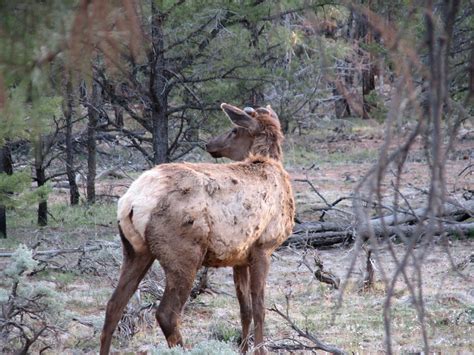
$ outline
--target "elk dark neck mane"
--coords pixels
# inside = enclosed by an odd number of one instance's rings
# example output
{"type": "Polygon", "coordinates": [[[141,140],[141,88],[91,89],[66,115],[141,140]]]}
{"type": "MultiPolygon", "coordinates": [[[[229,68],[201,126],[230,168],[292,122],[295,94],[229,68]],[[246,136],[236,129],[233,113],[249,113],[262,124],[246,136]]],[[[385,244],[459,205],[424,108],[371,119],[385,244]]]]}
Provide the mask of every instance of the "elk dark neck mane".
{"type": "Polygon", "coordinates": [[[281,145],[284,137],[282,135],[279,122],[270,116],[260,116],[259,120],[264,129],[260,134],[255,140],[250,150],[253,155],[258,155],[265,156],[269,157],[278,161],[282,161],[282,152],[281,145]]]}

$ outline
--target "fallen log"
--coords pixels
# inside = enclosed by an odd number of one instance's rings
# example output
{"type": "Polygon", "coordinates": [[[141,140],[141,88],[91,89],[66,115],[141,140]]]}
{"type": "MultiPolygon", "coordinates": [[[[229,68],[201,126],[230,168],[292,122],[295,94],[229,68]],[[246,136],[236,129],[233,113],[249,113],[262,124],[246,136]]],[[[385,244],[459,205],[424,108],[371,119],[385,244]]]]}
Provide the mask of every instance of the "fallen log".
{"type": "MultiPolygon", "coordinates": [[[[283,246],[291,245],[297,247],[306,246],[319,247],[332,245],[351,241],[356,235],[356,226],[351,224],[346,224],[327,222],[305,222],[295,226],[293,233],[283,246]]],[[[417,230],[417,224],[426,212],[425,208],[419,208],[409,212],[399,212],[395,214],[379,217],[369,220],[376,237],[389,236],[397,236],[407,238],[413,237],[417,230]]],[[[474,223],[451,223],[441,220],[446,219],[454,221],[462,221],[474,215],[474,200],[466,201],[463,205],[450,203],[445,204],[443,216],[439,216],[442,227],[438,227],[434,232],[438,234],[444,232],[449,234],[470,235],[474,230],[474,223]]]]}
{"type": "MultiPolygon", "coordinates": [[[[351,241],[356,235],[356,229],[351,230],[320,232],[311,232],[294,234],[284,242],[282,246],[287,246],[289,245],[299,247],[304,246],[319,247],[332,245],[351,241]]],[[[375,237],[392,236],[397,236],[408,239],[414,237],[418,227],[417,225],[413,225],[403,224],[405,225],[388,226],[384,228],[380,225],[373,228],[375,237]]],[[[446,224],[441,227],[434,230],[434,234],[446,233],[450,235],[457,234],[461,236],[470,236],[474,231],[474,222],[469,223],[446,224]]],[[[421,233],[417,233],[421,236],[425,233],[422,228],[421,233]]]]}
{"type": "MultiPolygon", "coordinates": [[[[373,219],[371,221],[372,224],[380,224],[385,223],[385,225],[390,226],[397,224],[416,222],[425,214],[426,210],[425,208],[417,208],[410,212],[408,211],[404,211],[398,212],[394,214],[373,219]]],[[[466,201],[463,205],[451,203],[446,203],[443,208],[443,216],[438,216],[447,218],[449,217],[464,216],[469,219],[469,216],[474,214],[474,200],[469,200],[471,201],[466,201]]]]}
{"type": "Polygon", "coordinates": [[[341,243],[350,241],[354,235],[354,231],[346,230],[348,231],[333,231],[318,233],[309,232],[302,234],[294,234],[287,239],[281,246],[289,246],[302,247],[306,246],[317,247],[328,246],[341,243]]]}

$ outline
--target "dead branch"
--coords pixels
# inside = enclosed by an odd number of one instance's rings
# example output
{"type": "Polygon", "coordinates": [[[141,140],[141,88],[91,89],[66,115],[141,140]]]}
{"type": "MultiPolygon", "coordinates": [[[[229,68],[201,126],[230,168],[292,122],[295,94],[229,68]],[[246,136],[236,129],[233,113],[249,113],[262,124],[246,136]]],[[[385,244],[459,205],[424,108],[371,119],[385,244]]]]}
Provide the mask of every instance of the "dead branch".
{"type": "Polygon", "coordinates": [[[307,269],[311,272],[318,281],[331,285],[334,289],[338,289],[340,284],[340,279],[335,275],[331,272],[327,270],[324,270],[324,266],[323,263],[318,255],[314,255],[314,263],[318,270],[314,270],[311,264],[306,258],[306,253],[304,253],[302,257],[301,264],[305,265],[307,269]]]}
{"type": "Polygon", "coordinates": [[[308,340],[312,342],[315,346],[310,349],[326,351],[333,354],[346,354],[344,351],[332,345],[325,343],[318,339],[315,335],[310,333],[306,330],[304,331],[290,318],[288,314],[283,313],[276,305],[272,305],[274,306],[268,310],[276,313],[286,321],[290,326],[299,336],[308,340]]]}
{"type": "Polygon", "coordinates": [[[208,267],[204,267],[203,269],[199,271],[195,284],[191,292],[190,299],[193,300],[199,295],[208,291],[209,288],[208,283],[208,273],[209,269],[208,267]]]}
{"type": "Polygon", "coordinates": [[[315,278],[321,282],[326,283],[331,285],[336,289],[338,289],[340,284],[340,279],[332,273],[330,271],[324,270],[324,266],[323,263],[317,254],[314,258],[315,264],[318,268],[319,269],[314,272],[315,278]]]}

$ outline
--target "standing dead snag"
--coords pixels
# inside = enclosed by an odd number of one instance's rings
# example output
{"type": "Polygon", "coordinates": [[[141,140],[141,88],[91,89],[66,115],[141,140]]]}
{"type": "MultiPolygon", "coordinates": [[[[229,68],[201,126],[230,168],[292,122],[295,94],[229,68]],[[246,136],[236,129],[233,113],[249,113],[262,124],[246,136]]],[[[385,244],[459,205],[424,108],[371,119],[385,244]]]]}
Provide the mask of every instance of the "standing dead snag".
{"type": "Polygon", "coordinates": [[[201,164],[179,163],[160,165],[142,174],[130,187],[118,204],[119,229],[123,245],[124,259],[118,284],[107,306],[105,321],[101,337],[101,354],[107,354],[110,349],[112,335],[127,303],[155,259],[159,261],[166,275],[166,286],[156,317],[170,347],[183,344],[179,324],[184,305],[190,294],[197,271],[202,266],[219,267],[232,266],[234,270],[234,280],[240,307],[242,330],[242,352],[247,352],[250,323],[254,320],[256,353],[264,353],[263,344],[264,303],[264,289],[272,252],[286,240],[291,233],[294,222],[294,201],[289,178],[281,163],[281,144],[283,137],[277,116],[270,107],[244,110],[224,103],[220,106],[235,125],[232,130],[213,139],[205,147],[213,157],[224,157],[244,161],[227,164],[201,164]]]}

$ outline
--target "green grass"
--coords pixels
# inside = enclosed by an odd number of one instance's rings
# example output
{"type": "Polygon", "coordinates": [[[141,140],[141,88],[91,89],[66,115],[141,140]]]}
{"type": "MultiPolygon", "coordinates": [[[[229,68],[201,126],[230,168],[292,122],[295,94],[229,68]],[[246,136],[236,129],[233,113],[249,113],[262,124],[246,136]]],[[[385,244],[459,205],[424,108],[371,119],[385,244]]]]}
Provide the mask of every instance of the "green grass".
{"type": "Polygon", "coordinates": [[[45,280],[52,281],[59,283],[61,287],[66,286],[71,283],[78,279],[80,277],[75,273],[70,271],[58,272],[46,270],[45,270],[38,273],[38,277],[41,279],[45,280]]]}
{"type": "Polygon", "coordinates": [[[329,153],[322,158],[324,162],[334,164],[357,163],[371,163],[376,161],[378,157],[378,152],[374,149],[354,149],[348,152],[338,151],[329,153]]]}
{"type": "Polygon", "coordinates": [[[325,164],[340,165],[350,163],[374,163],[378,158],[378,151],[375,149],[357,148],[351,149],[348,151],[341,151],[329,152],[308,146],[301,145],[294,145],[289,148],[285,156],[285,162],[287,166],[294,167],[309,166],[313,164],[320,165],[325,164]]]}
{"type": "Polygon", "coordinates": [[[368,148],[359,147],[357,142],[348,141],[344,138],[355,134],[359,136],[363,135],[368,136],[380,136],[383,127],[373,122],[354,118],[349,120],[318,121],[318,128],[305,129],[303,135],[291,134],[287,135],[284,144],[284,155],[285,165],[291,167],[306,167],[313,164],[320,165],[328,163],[333,164],[337,164],[374,162],[378,157],[378,147],[368,148]],[[330,151],[329,147],[336,149],[339,141],[345,143],[340,146],[339,150],[334,151],[330,151]],[[336,138],[335,142],[330,143],[331,137],[336,138]]]}
{"type": "Polygon", "coordinates": [[[316,150],[316,149],[303,145],[297,144],[293,144],[291,141],[284,157],[285,165],[290,166],[304,166],[314,164],[319,164],[322,162],[321,158],[316,150]]]}
{"type": "Polygon", "coordinates": [[[234,343],[238,344],[241,336],[240,332],[240,328],[226,322],[218,322],[211,324],[210,329],[211,338],[216,340],[221,341],[228,343],[234,343]]]}
{"type": "MultiPolygon", "coordinates": [[[[48,205],[50,215],[48,217],[48,227],[55,228],[61,227],[64,228],[73,228],[99,225],[110,225],[116,222],[116,203],[97,203],[93,205],[84,205],[72,206],[62,203],[48,205]]],[[[7,215],[9,228],[31,227],[36,225],[37,217],[37,211],[34,205],[30,208],[19,211],[9,211],[8,216],[7,215]]]]}
{"type": "Polygon", "coordinates": [[[49,247],[73,247],[82,245],[87,241],[93,239],[110,239],[117,233],[116,228],[116,203],[98,203],[94,205],[87,205],[71,206],[64,203],[57,203],[48,205],[50,215],[48,217],[48,225],[43,227],[37,226],[37,211],[35,206],[20,210],[9,210],[7,213],[7,239],[0,239],[0,250],[4,250],[8,251],[16,249],[17,246],[22,243],[30,247],[44,240],[49,247]]]}

